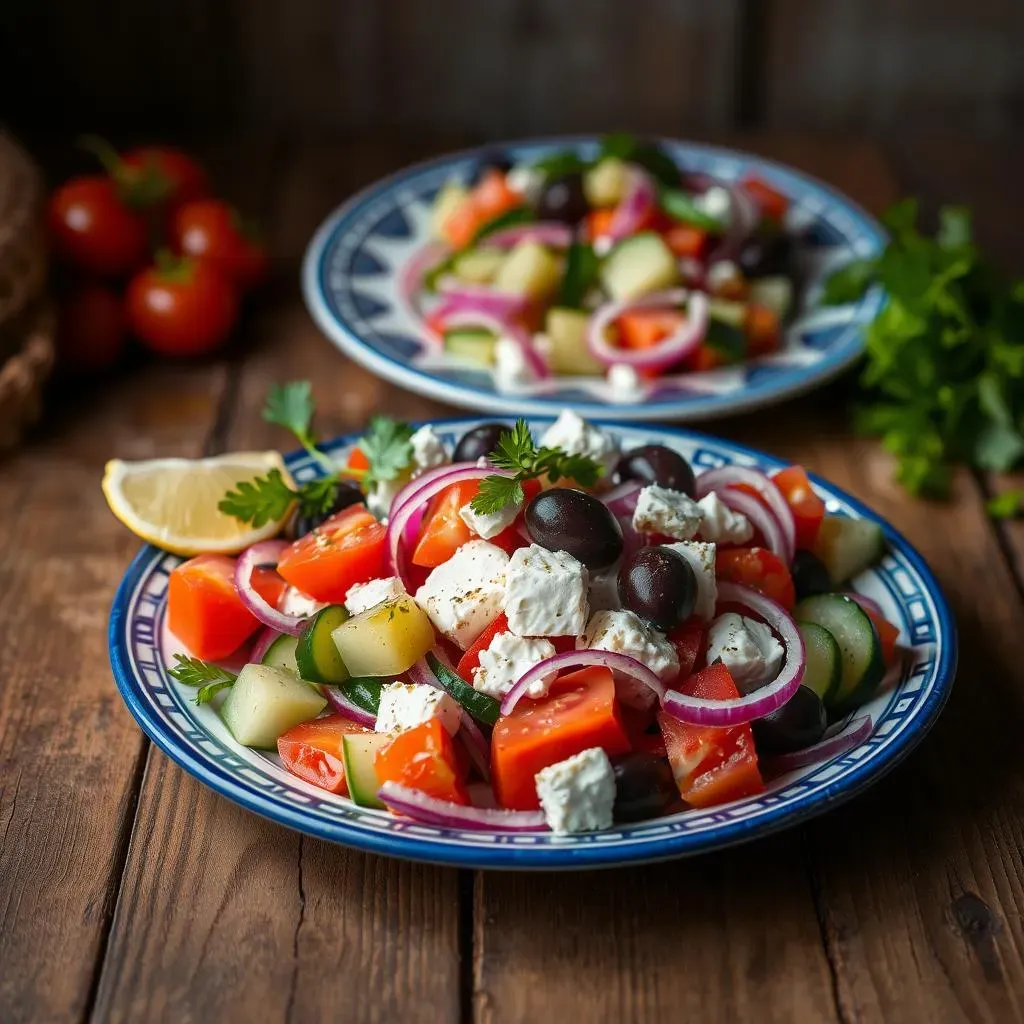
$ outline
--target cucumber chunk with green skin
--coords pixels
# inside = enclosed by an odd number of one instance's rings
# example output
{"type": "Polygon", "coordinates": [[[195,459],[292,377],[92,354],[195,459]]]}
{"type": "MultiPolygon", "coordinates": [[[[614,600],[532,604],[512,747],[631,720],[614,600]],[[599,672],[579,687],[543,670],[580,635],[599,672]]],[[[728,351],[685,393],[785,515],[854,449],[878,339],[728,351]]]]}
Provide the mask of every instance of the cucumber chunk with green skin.
{"type": "Polygon", "coordinates": [[[446,351],[466,362],[485,367],[493,366],[495,359],[496,335],[482,328],[464,327],[447,330],[444,334],[444,347],[446,351]]]}
{"type": "Polygon", "coordinates": [[[842,657],[840,649],[835,639],[827,628],[812,622],[797,622],[798,628],[804,640],[806,656],[805,673],[801,683],[816,693],[827,707],[840,686],[842,673],[842,657]]]}
{"type": "Polygon", "coordinates": [[[654,232],[643,232],[626,238],[617,244],[605,259],[600,272],[602,284],[615,301],[630,300],[674,286],[680,277],[676,258],[662,238],[654,232]]]}
{"type": "Polygon", "coordinates": [[[306,626],[298,641],[295,651],[295,658],[299,676],[308,681],[335,685],[345,681],[350,675],[333,640],[332,631],[351,617],[343,605],[333,604],[320,610],[306,626]]]}
{"type": "Polygon", "coordinates": [[[261,664],[288,670],[300,676],[296,660],[296,648],[298,644],[298,638],[283,633],[271,643],[261,659],[261,664]]]}
{"type": "Polygon", "coordinates": [[[492,697],[474,689],[432,654],[427,654],[428,664],[444,690],[464,708],[468,711],[473,718],[484,724],[493,726],[500,716],[500,703],[492,697]]]}
{"type": "Polygon", "coordinates": [[[847,596],[838,594],[824,594],[800,601],[794,610],[794,617],[800,622],[808,622],[822,627],[830,633],[839,647],[841,664],[840,683],[826,702],[830,712],[837,713],[850,709],[871,696],[884,676],[885,670],[880,641],[871,621],[857,603],[847,596]]]}
{"type": "Polygon", "coordinates": [[[380,680],[370,677],[353,677],[340,684],[337,688],[354,704],[370,714],[378,715],[382,684],[380,680]]]}
{"type": "Polygon", "coordinates": [[[342,756],[347,784],[351,798],[359,806],[383,809],[385,805],[379,800],[377,795],[380,785],[374,764],[374,759],[378,751],[391,742],[393,736],[386,733],[359,733],[344,736],[342,740],[342,756]]]}
{"type": "Polygon", "coordinates": [[[468,250],[457,255],[454,259],[452,265],[452,270],[455,276],[461,280],[476,284],[487,284],[492,280],[504,260],[504,251],[493,247],[481,247],[468,250]]]}
{"type": "Polygon", "coordinates": [[[867,519],[855,519],[839,516],[827,515],[822,522],[812,550],[828,569],[833,585],[838,586],[877,562],[884,555],[886,544],[883,529],[876,523],[867,519]]]}
{"type": "Polygon", "coordinates": [[[237,741],[244,745],[260,749],[275,749],[278,737],[298,724],[316,717],[328,703],[319,690],[286,669],[260,664],[248,664],[243,667],[220,709],[221,717],[237,741]]]}

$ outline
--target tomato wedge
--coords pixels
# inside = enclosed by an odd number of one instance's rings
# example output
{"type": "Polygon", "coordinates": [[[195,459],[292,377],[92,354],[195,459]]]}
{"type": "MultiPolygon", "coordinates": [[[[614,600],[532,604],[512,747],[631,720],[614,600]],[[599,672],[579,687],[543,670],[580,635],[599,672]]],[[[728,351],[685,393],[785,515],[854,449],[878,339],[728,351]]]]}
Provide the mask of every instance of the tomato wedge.
{"type": "Polygon", "coordinates": [[[694,618],[676,627],[667,634],[667,638],[674,646],[679,660],[680,668],[678,679],[685,680],[703,665],[707,642],[707,629],[704,623],[694,618]]]}
{"type": "Polygon", "coordinates": [[[800,465],[793,465],[774,474],[772,480],[782,494],[793,513],[796,529],[796,548],[812,549],[826,512],[825,504],[815,493],[805,470],[800,465]]]}
{"type": "Polygon", "coordinates": [[[676,257],[685,258],[700,259],[704,256],[709,240],[709,235],[707,231],[693,226],[681,223],[676,223],[669,227],[664,236],[668,246],[676,257]]]}
{"type": "Polygon", "coordinates": [[[763,216],[775,221],[781,221],[789,208],[789,199],[782,193],[760,178],[750,175],[742,179],[742,185],[759,206],[763,216]]]}
{"type": "Polygon", "coordinates": [[[462,804],[469,803],[463,782],[463,776],[451,737],[438,718],[432,718],[427,722],[408,730],[398,733],[390,743],[377,752],[373,763],[380,783],[392,781],[418,790],[436,798],[462,804]]]}
{"type": "Polygon", "coordinates": [[[472,684],[472,672],[479,664],[480,654],[488,648],[494,637],[501,633],[508,631],[508,621],[506,616],[503,612],[487,627],[461,657],[456,668],[456,673],[468,683],[472,684]]]}
{"type": "Polygon", "coordinates": [[[471,480],[452,484],[438,495],[425,515],[419,538],[411,560],[416,565],[432,568],[442,564],[452,557],[456,550],[473,538],[474,534],[459,515],[461,508],[472,500],[478,489],[478,481],[471,480]]]}
{"type": "Polygon", "coordinates": [[[787,610],[792,609],[795,603],[795,589],[789,569],[775,553],[764,547],[718,549],[716,556],[716,577],[750,587],[775,600],[787,610]]]}
{"type": "Polygon", "coordinates": [[[348,795],[342,752],[342,742],[345,735],[373,731],[339,714],[333,714],[301,723],[279,737],[277,745],[279,754],[286,769],[308,782],[332,793],[348,795]]]}
{"type": "Polygon", "coordinates": [[[286,549],[278,563],[278,573],[297,589],[319,601],[341,604],[352,586],[384,575],[386,528],[369,513],[361,502],[338,513],[286,549]]]}
{"type": "Polygon", "coordinates": [[[616,321],[619,333],[618,338],[620,346],[625,349],[639,350],[653,347],[660,342],[676,333],[685,319],[683,314],[670,310],[644,309],[640,308],[621,314],[616,321]]]}
{"type": "MultiPolygon", "coordinates": [[[[726,728],[687,725],[659,710],[657,717],[664,738],[667,754],[681,797],[693,807],[709,807],[762,792],[765,786],[758,767],[757,755],[750,724],[726,728]]],[[[719,661],[687,679],[679,689],[687,695],[716,700],[736,699],[739,692],[727,668],[719,661]]]]}
{"type": "Polygon", "coordinates": [[[747,336],[747,354],[751,357],[763,356],[779,350],[782,338],[780,318],[774,310],[768,307],[752,303],[747,308],[744,320],[744,329],[747,336]]]}

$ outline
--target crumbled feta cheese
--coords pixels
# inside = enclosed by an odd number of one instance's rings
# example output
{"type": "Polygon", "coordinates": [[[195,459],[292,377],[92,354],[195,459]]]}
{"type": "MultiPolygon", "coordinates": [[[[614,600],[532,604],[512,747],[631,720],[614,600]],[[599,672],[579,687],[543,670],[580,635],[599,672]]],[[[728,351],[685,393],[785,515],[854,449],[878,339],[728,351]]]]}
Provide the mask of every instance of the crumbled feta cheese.
{"type": "Polygon", "coordinates": [[[506,175],[506,183],[509,188],[521,195],[532,205],[538,201],[543,188],[545,177],[543,172],[527,164],[520,164],[511,168],[506,175]]]}
{"type": "Polygon", "coordinates": [[[697,503],[704,515],[698,531],[702,539],[720,544],[724,543],[743,544],[753,536],[753,527],[748,518],[742,514],[731,509],[721,500],[715,492],[711,492],[697,503]]]}
{"type": "Polygon", "coordinates": [[[709,664],[719,660],[728,668],[741,693],[748,693],[775,679],[782,664],[784,653],[782,646],[768,627],[762,623],[735,613],[725,613],[710,625],[707,658],[709,664]]]}
{"type": "Polygon", "coordinates": [[[585,750],[565,760],[542,769],[535,777],[537,794],[547,822],[553,832],[563,834],[609,829],[612,824],[616,789],[613,769],[606,753],[599,746],[585,750]]]}
{"type": "Polygon", "coordinates": [[[701,619],[708,620],[713,619],[717,600],[717,581],[715,572],[716,544],[694,541],[685,541],[667,546],[685,558],[693,568],[697,584],[697,597],[694,612],[701,619]]]}
{"type": "Polygon", "coordinates": [[[703,514],[700,505],[682,492],[652,484],[643,488],[639,493],[632,520],[633,528],[639,532],[664,536],[680,541],[692,539],[701,527],[703,514]]]}
{"type": "Polygon", "coordinates": [[[277,608],[286,615],[297,617],[310,617],[327,605],[303,593],[292,586],[287,586],[277,608]]]}
{"type": "Polygon", "coordinates": [[[414,465],[419,471],[438,467],[446,464],[451,461],[450,453],[444,443],[431,426],[425,425],[417,430],[411,437],[412,453],[414,465]]]}
{"type": "MultiPolygon", "coordinates": [[[[664,681],[674,680],[679,672],[679,661],[675,647],[660,633],[651,629],[633,612],[626,610],[600,611],[593,614],[583,635],[576,639],[576,650],[596,649],[624,654],[642,663],[664,681]]],[[[656,696],[651,689],[638,681],[624,679],[616,686],[621,701],[632,706],[646,708],[655,702],[656,696]]]]}
{"type": "Polygon", "coordinates": [[[556,421],[543,435],[540,440],[541,446],[561,449],[569,454],[587,456],[594,459],[609,472],[619,457],[618,444],[612,436],[588,423],[572,410],[563,410],[556,421]]]}
{"type": "Polygon", "coordinates": [[[740,276],[741,276],[739,268],[734,262],[727,260],[720,260],[710,265],[707,270],[706,279],[707,289],[713,293],[725,284],[740,276]]]}
{"type": "Polygon", "coordinates": [[[581,634],[587,621],[589,576],[587,568],[566,552],[553,552],[534,544],[516,550],[508,563],[504,607],[511,631],[521,636],[564,636],[581,634]]]}
{"type": "Polygon", "coordinates": [[[393,499],[408,481],[408,474],[400,474],[398,478],[391,480],[379,480],[374,483],[367,494],[366,501],[368,510],[379,520],[385,520],[389,515],[393,499]]]}
{"type": "Polygon", "coordinates": [[[534,374],[519,343],[512,339],[504,336],[497,339],[494,350],[496,382],[499,388],[512,389],[533,380],[534,374]]]}
{"type": "Polygon", "coordinates": [[[606,379],[614,398],[620,400],[627,400],[635,398],[641,389],[641,379],[636,369],[628,364],[619,363],[611,366],[607,371],[606,379]]]}
{"type": "Polygon", "coordinates": [[[520,505],[510,502],[493,513],[476,513],[468,503],[460,509],[459,514],[464,523],[478,536],[488,540],[498,535],[514,523],[520,509],[520,505]]]}
{"type": "MultiPolygon", "coordinates": [[[[472,684],[474,688],[500,700],[524,674],[538,664],[554,656],[557,650],[549,640],[520,637],[511,632],[502,632],[495,636],[486,650],[480,653],[478,666],[472,672],[472,684]]],[[[527,695],[534,699],[544,696],[557,672],[530,685],[527,695]]]]}
{"type": "Polygon", "coordinates": [[[693,205],[708,216],[721,221],[728,227],[732,210],[732,200],[728,189],[716,185],[693,197],[693,205]]]}
{"type": "Polygon", "coordinates": [[[365,583],[355,584],[347,591],[344,602],[346,608],[351,615],[357,615],[386,601],[393,601],[406,596],[406,591],[403,581],[398,577],[391,577],[371,580],[365,583]]]}
{"type": "Polygon", "coordinates": [[[416,592],[415,599],[439,631],[463,650],[471,646],[482,631],[501,613],[509,556],[501,548],[482,540],[475,540],[462,545],[449,560],[433,569],[422,586],[416,592]]]}
{"type": "Polygon", "coordinates": [[[601,235],[593,239],[592,248],[596,256],[601,257],[605,256],[610,252],[614,245],[614,240],[609,236],[605,235],[601,235]]]}
{"type": "Polygon", "coordinates": [[[426,722],[435,717],[439,718],[449,734],[454,735],[459,727],[461,719],[460,705],[447,693],[429,685],[397,682],[382,685],[377,719],[374,727],[376,732],[397,732],[413,728],[426,722]]]}
{"type": "Polygon", "coordinates": [[[589,606],[592,612],[603,610],[617,610],[621,604],[618,593],[618,577],[620,562],[616,562],[610,567],[590,573],[590,581],[588,593],[589,606]]]}

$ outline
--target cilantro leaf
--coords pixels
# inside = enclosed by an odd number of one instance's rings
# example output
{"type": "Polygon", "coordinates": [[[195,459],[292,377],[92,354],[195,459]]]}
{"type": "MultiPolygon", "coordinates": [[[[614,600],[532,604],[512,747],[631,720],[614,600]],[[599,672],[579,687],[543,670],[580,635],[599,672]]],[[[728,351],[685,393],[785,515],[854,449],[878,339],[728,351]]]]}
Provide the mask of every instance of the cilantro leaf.
{"type": "Polygon", "coordinates": [[[662,210],[674,219],[701,229],[715,233],[722,233],[725,229],[724,219],[712,216],[703,211],[686,192],[673,188],[662,188],[659,192],[659,205],[662,210]]]}
{"type": "Polygon", "coordinates": [[[279,469],[270,469],[266,476],[238,482],[235,490],[227,492],[218,504],[218,510],[243,522],[250,523],[257,529],[272,521],[283,520],[296,497],[296,493],[287,485],[279,469]]]}
{"type": "Polygon", "coordinates": [[[480,483],[478,492],[470,504],[474,511],[482,515],[496,513],[511,503],[518,505],[525,501],[525,493],[521,483],[518,478],[492,475],[483,479],[480,483]]]}
{"type": "Polygon", "coordinates": [[[1019,516],[1024,508],[1024,489],[1017,488],[1009,490],[995,496],[986,503],[986,511],[992,518],[1013,518],[1019,516]]]}
{"type": "Polygon", "coordinates": [[[315,409],[310,381],[295,381],[272,387],[268,393],[263,412],[263,418],[268,422],[282,427],[293,433],[303,448],[332,474],[336,469],[331,459],[316,448],[316,439],[312,429],[312,420],[315,409]]]}
{"type": "Polygon", "coordinates": [[[371,418],[368,429],[358,445],[370,465],[363,478],[364,489],[377,482],[394,480],[411,464],[413,428],[408,424],[399,422],[385,416],[378,415],[371,418]]]}
{"type": "Polygon", "coordinates": [[[861,298],[876,277],[876,263],[872,260],[854,260],[845,264],[830,275],[825,284],[823,299],[824,305],[840,305],[855,301],[861,298]]]}
{"type": "Polygon", "coordinates": [[[328,514],[334,506],[338,491],[338,480],[336,476],[319,478],[306,482],[301,485],[297,495],[301,513],[304,517],[315,518],[328,514]]]}
{"type": "Polygon", "coordinates": [[[233,685],[237,679],[237,675],[212,663],[178,653],[174,655],[178,665],[168,670],[170,675],[185,685],[199,688],[194,701],[197,705],[208,703],[216,693],[233,685]]]}

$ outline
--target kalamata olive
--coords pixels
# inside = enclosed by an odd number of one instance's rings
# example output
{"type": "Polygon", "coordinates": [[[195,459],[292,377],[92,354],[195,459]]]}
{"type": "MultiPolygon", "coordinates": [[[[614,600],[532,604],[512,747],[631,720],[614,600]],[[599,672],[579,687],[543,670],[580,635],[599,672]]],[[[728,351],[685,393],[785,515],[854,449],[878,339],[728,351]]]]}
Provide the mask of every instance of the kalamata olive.
{"type": "Polygon", "coordinates": [[[285,531],[288,537],[292,539],[298,539],[310,532],[333,515],[354,504],[364,501],[364,497],[358,486],[352,481],[339,481],[335,497],[330,507],[326,512],[316,515],[302,515],[297,507],[290,518],[285,531]]]}
{"type": "Polygon", "coordinates": [[[671,767],[665,758],[642,752],[635,752],[611,758],[616,784],[616,794],[613,810],[613,817],[616,822],[632,822],[650,819],[661,815],[679,798],[671,767]]]}
{"type": "Polygon", "coordinates": [[[619,571],[618,592],[622,605],[665,632],[680,624],[692,615],[697,598],[697,583],[694,571],[688,561],[667,547],[659,545],[640,549],[625,560],[619,571]]]}
{"type": "Polygon", "coordinates": [[[805,748],[818,742],[824,734],[827,724],[827,717],[824,705],[819,696],[807,686],[801,685],[791,699],[776,711],[752,723],[753,735],[759,753],[769,755],[786,753],[805,748]]]}
{"type": "Polygon", "coordinates": [[[589,213],[590,208],[583,189],[583,180],[581,172],[573,172],[546,182],[539,199],[537,209],[538,219],[561,222],[574,227],[589,213]]]}
{"type": "Polygon", "coordinates": [[[746,278],[756,278],[770,276],[779,276],[792,277],[794,270],[794,246],[791,238],[783,232],[757,235],[745,243],[738,256],[738,263],[746,278]]]}
{"type": "Polygon", "coordinates": [[[557,487],[538,494],[528,505],[525,512],[525,523],[530,536],[537,544],[554,551],[565,551],[591,569],[600,569],[612,564],[621,556],[623,544],[621,532],[613,515],[601,501],[584,491],[569,488],[557,487]]]}
{"type": "Polygon", "coordinates": [[[828,571],[822,561],[810,551],[803,549],[797,549],[791,568],[791,572],[796,594],[797,600],[816,595],[830,592],[832,587],[828,571]]]}
{"type": "Polygon", "coordinates": [[[613,480],[616,484],[631,480],[638,480],[645,484],[653,484],[683,492],[692,498],[695,493],[695,477],[692,469],[686,459],[674,450],[662,445],[650,444],[632,449],[624,453],[615,466],[613,480]]]}
{"type": "Polygon", "coordinates": [[[502,433],[511,429],[508,425],[497,422],[488,422],[472,428],[463,435],[456,446],[453,456],[453,461],[460,462],[465,461],[474,462],[483,457],[489,456],[496,447],[502,433]]]}

